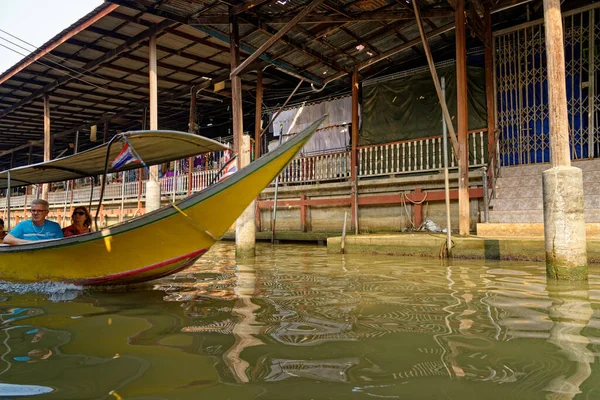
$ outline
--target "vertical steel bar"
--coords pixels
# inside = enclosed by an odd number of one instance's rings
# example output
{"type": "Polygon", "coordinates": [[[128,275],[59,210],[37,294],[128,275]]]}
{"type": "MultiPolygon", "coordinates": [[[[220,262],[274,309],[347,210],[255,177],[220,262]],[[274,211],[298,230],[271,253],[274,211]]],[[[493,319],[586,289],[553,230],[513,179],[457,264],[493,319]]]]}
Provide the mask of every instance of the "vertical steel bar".
{"type": "Polygon", "coordinates": [[[589,33],[588,74],[588,134],[589,140],[588,146],[589,158],[595,158],[595,95],[596,97],[595,88],[595,70],[596,72],[595,63],[595,10],[589,10],[589,33]]]}

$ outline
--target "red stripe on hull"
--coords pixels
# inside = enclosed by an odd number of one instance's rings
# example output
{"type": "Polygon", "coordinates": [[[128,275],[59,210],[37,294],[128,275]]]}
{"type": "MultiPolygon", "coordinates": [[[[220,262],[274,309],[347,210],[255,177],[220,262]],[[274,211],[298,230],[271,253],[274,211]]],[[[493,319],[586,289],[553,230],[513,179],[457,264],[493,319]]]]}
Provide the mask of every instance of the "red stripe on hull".
{"type": "Polygon", "coordinates": [[[87,279],[76,282],[79,285],[103,285],[126,284],[138,283],[163,277],[180,271],[186,268],[192,264],[208,250],[202,249],[194,252],[155,264],[137,269],[100,277],[87,279]],[[156,271],[156,273],[146,275],[137,279],[135,276],[152,271],[156,271]],[[163,271],[157,271],[171,265],[181,263],[183,264],[175,266],[171,269],[167,269],[163,271]]]}

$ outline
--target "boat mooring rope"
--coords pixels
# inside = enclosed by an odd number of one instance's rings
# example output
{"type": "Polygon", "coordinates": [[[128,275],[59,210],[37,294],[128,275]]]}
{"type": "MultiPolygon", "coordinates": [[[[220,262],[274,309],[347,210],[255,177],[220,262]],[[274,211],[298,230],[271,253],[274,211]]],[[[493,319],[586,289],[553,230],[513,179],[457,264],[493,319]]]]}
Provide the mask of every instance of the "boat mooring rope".
{"type": "Polygon", "coordinates": [[[195,220],[188,215],[176,205],[172,204],[173,208],[176,210],[188,220],[196,227],[216,241],[218,241],[218,240],[215,236],[202,226],[195,220]]]}

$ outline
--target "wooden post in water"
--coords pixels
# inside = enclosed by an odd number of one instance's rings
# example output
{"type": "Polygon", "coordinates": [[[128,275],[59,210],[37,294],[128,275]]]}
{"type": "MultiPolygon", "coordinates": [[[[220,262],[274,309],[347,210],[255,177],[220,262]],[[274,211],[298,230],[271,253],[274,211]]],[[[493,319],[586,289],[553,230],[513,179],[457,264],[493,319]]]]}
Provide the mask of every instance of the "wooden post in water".
{"type": "Polygon", "coordinates": [[[542,173],[546,267],[548,277],[559,280],[588,280],[585,222],[584,217],[584,200],[582,170],[571,166],[569,143],[569,130],[566,91],[565,64],[562,19],[559,0],[543,0],[548,78],[548,105],[550,129],[551,168],[542,173]]]}
{"type": "MultiPolygon", "coordinates": [[[[445,119],[442,119],[443,127],[443,151],[444,173],[445,202],[446,218],[446,226],[447,232],[446,243],[446,257],[451,259],[452,255],[451,223],[450,206],[449,174],[448,167],[448,148],[447,131],[447,127],[445,119]]],[[[445,80],[443,76],[441,79],[441,89],[443,97],[445,98],[445,80]]]]}
{"type": "Polygon", "coordinates": [[[359,125],[359,109],[358,105],[359,101],[359,79],[358,68],[354,67],[352,74],[352,86],[351,91],[352,95],[351,134],[351,159],[350,168],[352,187],[351,210],[351,224],[354,228],[357,235],[358,233],[358,192],[358,155],[359,125]]]}
{"type": "MultiPolygon", "coordinates": [[[[158,130],[157,79],[157,65],[156,42],[156,36],[151,36],[149,43],[149,88],[150,104],[149,108],[150,116],[150,130],[158,130]]],[[[146,185],[146,212],[152,211],[160,208],[161,202],[160,184],[158,177],[158,165],[150,166],[150,175],[146,185]]]]}
{"type": "MultiPolygon", "coordinates": [[[[250,163],[250,153],[251,149],[249,136],[243,136],[243,124],[242,93],[241,78],[239,74],[232,74],[240,64],[240,44],[239,29],[237,17],[230,8],[229,27],[230,31],[231,71],[233,128],[234,144],[234,150],[237,155],[238,170],[244,167],[250,163]]],[[[253,200],[236,221],[236,257],[241,258],[254,257],[255,253],[255,246],[256,224],[255,214],[256,204],[253,200]]]]}
{"type": "Polygon", "coordinates": [[[456,46],[456,75],[457,97],[457,137],[459,146],[458,167],[459,176],[458,185],[459,221],[459,233],[462,237],[470,235],[470,207],[468,170],[469,166],[468,125],[467,80],[466,33],[465,0],[456,0],[455,20],[456,32],[455,36],[456,46]]]}

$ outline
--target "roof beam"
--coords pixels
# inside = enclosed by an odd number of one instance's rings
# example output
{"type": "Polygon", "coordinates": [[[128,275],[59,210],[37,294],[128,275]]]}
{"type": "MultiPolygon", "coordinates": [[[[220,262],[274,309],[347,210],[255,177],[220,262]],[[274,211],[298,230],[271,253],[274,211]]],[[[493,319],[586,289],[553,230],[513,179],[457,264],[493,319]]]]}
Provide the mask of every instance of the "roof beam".
{"type": "MultiPolygon", "coordinates": [[[[295,39],[287,38],[283,38],[279,41],[289,46],[295,51],[301,52],[317,60],[331,68],[337,71],[344,71],[346,69],[337,63],[330,60],[325,56],[307,47],[305,43],[301,43],[295,39]]],[[[259,30],[269,35],[275,35],[278,33],[274,29],[269,27],[264,21],[258,21],[255,19],[243,17],[245,19],[259,30]]],[[[307,36],[312,39],[312,36],[310,32],[298,26],[296,28],[298,29],[307,36]]],[[[330,45],[335,51],[340,52],[340,50],[331,45],[330,45]]],[[[281,58],[281,56],[276,56],[273,58],[281,58]]]]}
{"type": "Polygon", "coordinates": [[[234,15],[238,15],[239,14],[247,11],[255,7],[257,7],[265,3],[271,2],[273,0],[249,0],[247,1],[239,4],[232,7],[231,10],[234,15]]]}
{"type": "MultiPolygon", "coordinates": [[[[401,11],[367,12],[358,14],[340,15],[319,15],[309,16],[303,19],[300,23],[304,24],[325,23],[344,23],[353,22],[384,21],[407,20],[414,20],[414,13],[408,10],[406,11],[401,11]]],[[[444,9],[438,8],[423,11],[423,18],[437,18],[452,17],[454,12],[451,8],[444,9]]],[[[287,23],[290,19],[287,17],[269,19],[268,24],[280,24],[287,23]]]]}
{"type": "Polygon", "coordinates": [[[100,11],[94,14],[88,19],[59,37],[54,41],[45,45],[44,48],[33,53],[33,55],[29,56],[11,69],[0,76],[0,85],[12,76],[38,60],[69,39],[92,25],[96,22],[112,12],[117,6],[113,4],[107,5],[108,4],[103,4],[100,11]]]}
{"type": "MultiPolygon", "coordinates": [[[[365,68],[380,61],[412,47],[420,43],[421,43],[421,38],[419,37],[404,43],[377,56],[367,60],[359,64],[358,69],[360,70],[365,68]]],[[[426,37],[429,39],[433,37],[438,36],[444,33],[455,29],[455,24],[456,23],[452,22],[441,27],[426,34],[426,37]]]]}
{"type": "Polygon", "coordinates": [[[265,52],[279,40],[297,24],[301,20],[325,0],[312,0],[310,4],[304,7],[300,13],[299,13],[275,34],[264,43],[254,52],[233,70],[230,75],[232,78],[236,76],[265,52]]]}
{"type": "MultiPolygon", "coordinates": [[[[90,62],[83,66],[81,69],[88,70],[104,63],[133,46],[145,40],[173,24],[173,21],[165,20],[129,39],[129,40],[113,49],[97,59],[90,62]]],[[[82,75],[83,74],[71,74],[69,73],[44,87],[8,109],[0,113],[0,118],[23,105],[40,96],[44,93],[48,92],[68,81],[82,75]]]]}
{"type": "MultiPolygon", "coordinates": [[[[277,61],[265,54],[264,54],[259,57],[260,59],[269,63],[279,70],[297,78],[305,80],[318,85],[322,85],[323,81],[319,78],[307,72],[298,70],[298,69],[283,62],[277,61]]],[[[201,25],[192,25],[192,27],[210,35],[225,43],[229,43],[230,39],[225,33],[207,26],[201,25]]],[[[243,51],[247,53],[253,53],[255,50],[249,46],[241,44],[240,46],[243,51]]]]}

